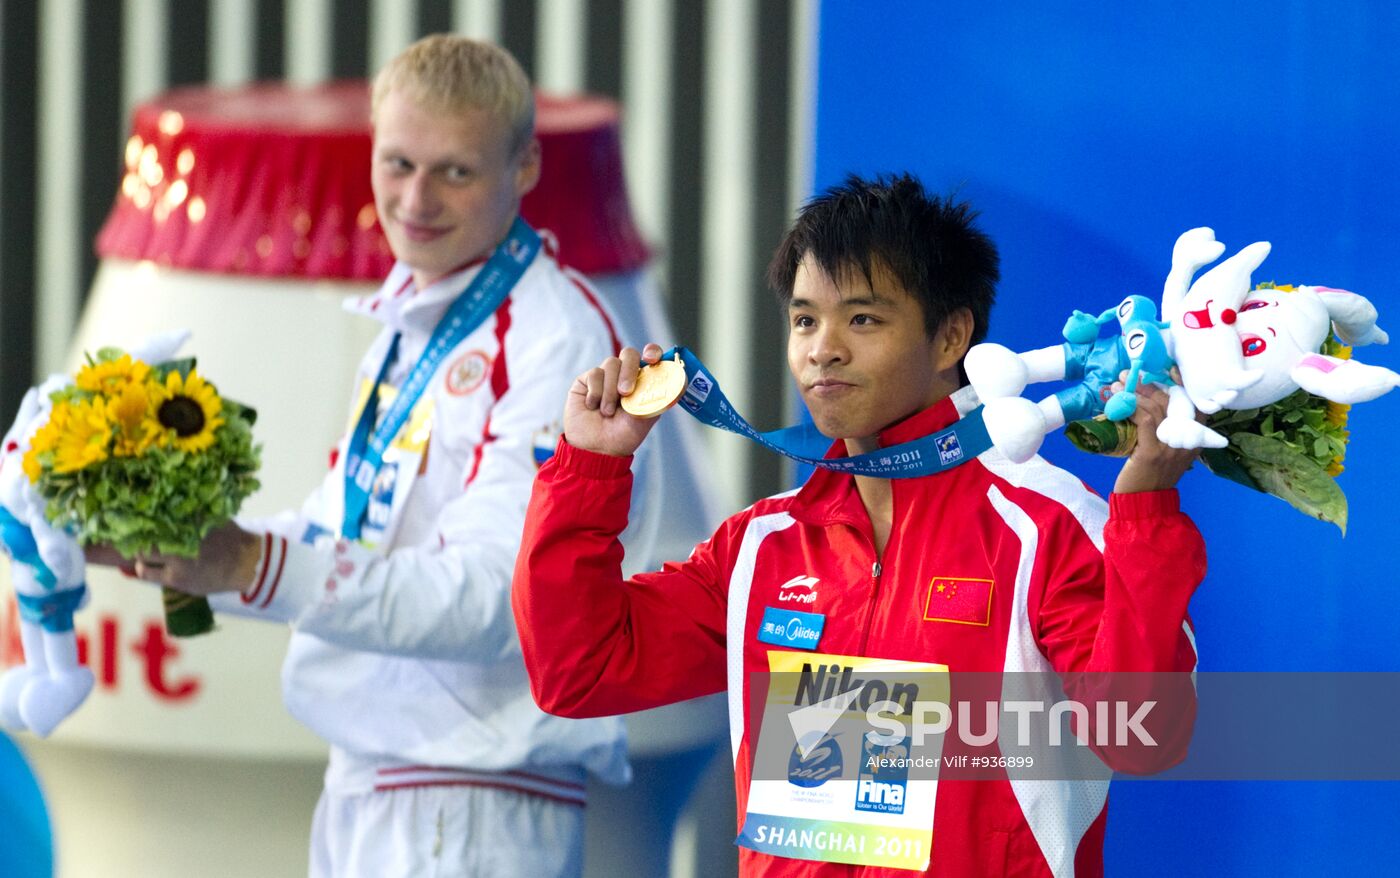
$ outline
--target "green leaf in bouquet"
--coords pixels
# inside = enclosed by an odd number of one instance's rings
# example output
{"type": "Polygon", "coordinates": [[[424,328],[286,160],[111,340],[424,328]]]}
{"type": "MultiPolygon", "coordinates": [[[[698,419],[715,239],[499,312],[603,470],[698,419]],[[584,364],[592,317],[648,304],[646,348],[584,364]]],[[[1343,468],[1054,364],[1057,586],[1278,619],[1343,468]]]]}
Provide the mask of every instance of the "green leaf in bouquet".
{"type": "MultiPolygon", "coordinates": [[[[246,422],[247,426],[252,426],[256,424],[257,414],[256,409],[245,404],[231,400],[225,397],[222,401],[225,409],[236,415],[246,422]]],[[[245,429],[241,424],[235,429],[245,429]]]]}
{"type": "Polygon", "coordinates": [[[195,368],[197,361],[195,357],[188,357],[175,360],[167,361],[152,366],[152,373],[163,383],[168,375],[172,372],[177,372],[182,380],[187,378],[190,372],[195,368]]]}
{"type": "Polygon", "coordinates": [[[190,557],[196,557],[198,553],[198,545],[191,546],[189,541],[172,538],[165,538],[157,541],[157,551],[163,555],[190,557]]]}
{"type": "Polygon", "coordinates": [[[1313,460],[1275,439],[1241,432],[1230,439],[1240,452],[1242,465],[1263,491],[1284,500],[1306,515],[1335,524],[1345,534],[1347,519],[1347,502],[1344,494],[1334,480],[1313,460]]]}
{"type": "Polygon", "coordinates": [[[1093,419],[1072,421],[1065,426],[1066,437],[1077,447],[1090,453],[1119,457],[1124,457],[1131,453],[1136,441],[1136,427],[1129,422],[1114,422],[1101,415],[1093,419]]]}
{"type": "Polygon", "coordinates": [[[97,517],[96,521],[102,525],[101,530],[106,534],[117,540],[128,539],[140,533],[148,526],[145,518],[121,513],[108,513],[97,517]]]}
{"type": "Polygon", "coordinates": [[[1255,421],[1263,410],[1259,408],[1253,408],[1243,410],[1223,409],[1210,417],[1207,423],[1214,429],[1246,424],[1255,421]]]}
{"type": "Polygon", "coordinates": [[[1203,448],[1200,455],[1203,464],[1214,474],[1228,479],[1256,491],[1264,490],[1259,484],[1239,462],[1231,449],[1203,448]]]}

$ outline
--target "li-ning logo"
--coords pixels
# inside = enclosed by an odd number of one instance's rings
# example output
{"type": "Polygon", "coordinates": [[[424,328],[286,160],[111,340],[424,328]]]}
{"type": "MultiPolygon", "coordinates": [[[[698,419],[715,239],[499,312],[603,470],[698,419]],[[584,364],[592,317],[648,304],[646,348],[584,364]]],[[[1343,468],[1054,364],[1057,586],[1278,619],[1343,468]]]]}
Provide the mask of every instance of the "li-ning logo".
{"type": "Polygon", "coordinates": [[[935,442],[941,464],[947,465],[959,461],[963,456],[963,451],[956,434],[951,432],[935,437],[935,442]]]}
{"type": "Polygon", "coordinates": [[[814,587],[819,581],[816,577],[800,575],[779,586],[778,601],[782,603],[791,603],[814,604],[817,594],[814,587]]]}
{"type": "Polygon", "coordinates": [[[506,245],[507,254],[518,263],[523,264],[526,260],[528,252],[524,244],[516,239],[512,238],[507,240],[506,245]]]}

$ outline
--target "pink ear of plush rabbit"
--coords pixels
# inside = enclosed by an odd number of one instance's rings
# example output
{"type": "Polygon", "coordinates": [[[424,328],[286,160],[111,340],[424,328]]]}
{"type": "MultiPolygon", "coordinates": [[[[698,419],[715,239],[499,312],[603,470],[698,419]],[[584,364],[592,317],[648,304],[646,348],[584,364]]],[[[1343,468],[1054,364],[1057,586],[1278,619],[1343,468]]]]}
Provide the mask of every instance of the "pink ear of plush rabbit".
{"type": "Polygon", "coordinates": [[[1386,333],[1376,325],[1377,310],[1365,297],[1348,291],[1319,286],[1303,286],[1290,291],[1254,288],[1250,276],[1271,250],[1267,242],[1253,243],[1192,282],[1196,269],[1214,259],[1177,259],[1178,254],[1224,252],[1210,228],[1197,228],[1184,233],[1176,243],[1172,270],[1163,289],[1163,318],[1170,321],[1172,350],[1188,395],[1198,410],[1211,414],[1223,408],[1239,410],[1262,406],[1282,399],[1300,388],[1326,399],[1345,404],[1369,401],[1400,385],[1400,374],[1386,368],[1318,354],[1331,329],[1343,343],[1356,347],[1389,341],[1386,333]]]}

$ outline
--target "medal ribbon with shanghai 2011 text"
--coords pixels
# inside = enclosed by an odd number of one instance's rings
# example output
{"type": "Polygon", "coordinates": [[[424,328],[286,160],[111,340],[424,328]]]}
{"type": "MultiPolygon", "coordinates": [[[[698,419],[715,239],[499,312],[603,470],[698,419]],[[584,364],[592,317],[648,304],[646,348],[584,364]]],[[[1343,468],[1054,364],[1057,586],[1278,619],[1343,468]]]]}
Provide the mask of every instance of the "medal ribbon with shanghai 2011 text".
{"type": "Polygon", "coordinates": [[[341,534],[346,538],[358,540],[369,502],[371,487],[382,465],[385,451],[403,427],[434,374],[450,352],[482,324],[504,301],[538,253],[541,243],[539,236],[523,219],[517,217],[507,237],[496,249],[468,286],[453,302],[434,330],[425,349],[401,387],[392,405],[376,428],[379,390],[397,356],[400,334],[393,337],[350,440],[345,469],[345,507],[341,534]]]}
{"type": "Polygon", "coordinates": [[[767,432],[758,432],[732,406],[707,368],[688,348],[678,347],[664,354],[663,360],[678,357],[685,368],[687,383],[679,404],[704,424],[746,437],[778,453],[804,464],[858,475],[885,478],[914,478],[943,472],[976,457],[991,447],[980,406],[947,428],[915,440],[864,454],[831,459],[821,457],[831,442],[808,423],[767,432]]]}

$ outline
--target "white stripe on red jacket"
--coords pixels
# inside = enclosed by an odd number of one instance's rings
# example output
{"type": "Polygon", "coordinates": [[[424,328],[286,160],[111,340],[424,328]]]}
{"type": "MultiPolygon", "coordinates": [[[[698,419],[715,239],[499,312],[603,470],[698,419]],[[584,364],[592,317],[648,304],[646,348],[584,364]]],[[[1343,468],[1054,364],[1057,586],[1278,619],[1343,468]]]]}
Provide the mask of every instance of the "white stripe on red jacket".
{"type": "MultiPolygon", "coordinates": [[[[768,671],[768,646],[756,638],[765,608],[782,606],[781,594],[804,585],[802,610],[825,615],[819,652],[946,664],[950,669],[999,675],[1019,671],[1180,671],[1158,676],[1184,682],[1180,711],[1163,726],[1148,726],[1162,745],[1155,755],[1128,750],[1102,753],[1118,769],[1152,771],[1183,757],[1196,707],[1188,673],[1196,663],[1186,605],[1206,572],[1203,540],[1179,507],[1176,491],[1112,496],[1107,505],[1078,480],[1038,458],[1015,466],[994,450],[941,475],[893,481],[894,525],[877,574],[872,527],[850,476],[820,469],[800,491],[764,500],[730,518],[684,562],[622,581],[618,565],[623,553],[612,536],[627,523],[630,461],[583,451],[563,443],[536,480],[514,583],[513,602],[534,694],[545,709],[564,716],[607,716],[728,689],[740,820],[744,814],[755,742],[746,720],[749,674],[768,671]],[[938,578],[989,581],[985,617],[949,620],[929,602],[938,578]]],[[[1018,783],[1000,779],[938,784],[930,875],[1101,875],[1107,780],[1018,783]]],[[[741,849],[742,876],[907,876],[908,872],[814,863],[759,854],[741,849]]],[[[952,422],[974,402],[966,391],[881,433],[886,446],[932,433],[952,422]]]]}

